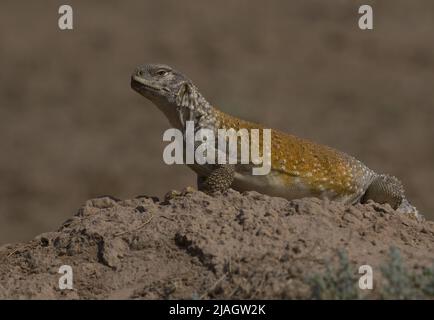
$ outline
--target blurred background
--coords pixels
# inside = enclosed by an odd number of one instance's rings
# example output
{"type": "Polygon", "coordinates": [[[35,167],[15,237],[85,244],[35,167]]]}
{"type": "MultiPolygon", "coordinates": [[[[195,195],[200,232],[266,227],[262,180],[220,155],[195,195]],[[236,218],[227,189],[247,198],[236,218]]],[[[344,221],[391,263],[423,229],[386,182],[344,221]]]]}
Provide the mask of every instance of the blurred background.
{"type": "Polygon", "coordinates": [[[187,74],[210,102],[226,112],[332,146],[355,156],[377,171],[394,174],[404,181],[409,198],[427,218],[433,219],[434,149],[434,0],[417,0],[348,1],[342,0],[246,1],[107,1],[68,1],[74,10],[74,31],[61,31],[58,27],[58,7],[67,1],[1,1],[0,12],[0,244],[31,239],[39,233],[55,229],[76,211],[87,199],[102,195],[129,198],[142,194],[161,196],[168,191],[195,184],[195,176],[186,166],[166,166],[162,160],[163,144],[162,135],[169,125],[164,116],[149,102],[130,89],[129,77],[136,65],[151,62],[166,63],[187,74]],[[358,28],[358,7],[368,3],[374,8],[374,31],[363,31],[358,28]]]}

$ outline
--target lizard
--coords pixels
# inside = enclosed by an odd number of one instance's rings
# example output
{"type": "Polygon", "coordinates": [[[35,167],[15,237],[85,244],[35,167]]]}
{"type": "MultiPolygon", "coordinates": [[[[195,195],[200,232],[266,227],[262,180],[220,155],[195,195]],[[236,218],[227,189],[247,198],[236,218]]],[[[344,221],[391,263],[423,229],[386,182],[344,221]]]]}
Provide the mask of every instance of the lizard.
{"type": "MultiPolygon", "coordinates": [[[[330,147],[277,130],[271,129],[271,171],[266,175],[252,175],[247,164],[191,164],[187,165],[197,174],[197,188],[211,195],[232,188],[238,191],[255,191],[272,196],[279,196],[289,200],[307,197],[314,197],[342,202],[346,204],[365,203],[370,200],[382,204],[387,203],[398,212],[413,215],[418,219],[422,217],[417,210],[406,198],[403,185],[399,179],[389,174],[378,174],[354,157],[330,147]]],[[[131,88],[149,100],[161,110],[173,127],[185,132],[186,121],[193,121],[196,129],[206,128],[215,131],[221,128],[238,130],[243,128],[248,130],[265,128],[264,126],[229,115],[210,104],[199,91],[195,84],[184,74],[165,64],[146,64],[136,68],[131,76],[131,88]]]]}

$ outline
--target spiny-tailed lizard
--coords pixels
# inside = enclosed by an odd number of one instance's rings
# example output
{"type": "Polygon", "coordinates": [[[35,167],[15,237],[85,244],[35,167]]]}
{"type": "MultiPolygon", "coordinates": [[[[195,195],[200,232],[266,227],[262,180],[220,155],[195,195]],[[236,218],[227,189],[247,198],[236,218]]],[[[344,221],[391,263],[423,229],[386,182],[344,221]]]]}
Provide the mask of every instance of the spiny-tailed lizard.
{"type": "MultiPolygon", "coordinates": [[[[327,198],[349,204],[371,200],[382,204],[387,203],[398,212],[412,214],[418,218],[420,217],[416,208],[405,198],[403,185],[396,177],[385,174],[377,174],[355,158],[327,146],[317,144],[277,130],[271,130],[271,172],[266,175],[252,175],[248,164],[221,164],[189,165],[198,175],[198,189],[210,193],[226,190],[230,187],[239,191],[254,190],[265,194],[292,199],[307,197],[327,198]]],[[[211,105],[201,94],[191,80],[181,73],[166,65],[158,64],[148,64],[137,68],[131,76],[131,87],[156,105],[165,115],[172,126],[185,132],[185,124],[187,120],[193,120],[196,129],[206,128],[215,131],[219,129],[264,129],[262,125],[246,121],[224,113],[211,105]]]]}

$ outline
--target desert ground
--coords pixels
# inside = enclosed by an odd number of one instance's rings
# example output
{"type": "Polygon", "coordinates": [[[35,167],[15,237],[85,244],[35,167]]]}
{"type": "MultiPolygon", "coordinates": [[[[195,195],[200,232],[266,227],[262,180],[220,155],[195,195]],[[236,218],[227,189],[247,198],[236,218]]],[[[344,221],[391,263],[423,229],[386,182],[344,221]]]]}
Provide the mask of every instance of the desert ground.
{"type": "Polygon", "coordinates": [[[46,232],[25,243],[0,246],[0,299],[232,299],[434,299],[434,222],[419,221],[410,216],[398,215],[390,206],[373,203],[346,206],[338,203],[311,198],[290,201],[253,192],[240,193],[233,190],[213,196],[187,189],[181,192],[173,192],[162,200],[145,196],[123,200],[110,197],[102,197],[89,200],[74,215],[53,232],[46,232]],[[359,283],[366,271],[359,272],[360,266],[371,267],[372,287],[361,290],[359,283]],[[72,279],[67,283],[62,266],[68,266],[72,279]],[[70,282],[71,288],[61,287],[70,282]]]}

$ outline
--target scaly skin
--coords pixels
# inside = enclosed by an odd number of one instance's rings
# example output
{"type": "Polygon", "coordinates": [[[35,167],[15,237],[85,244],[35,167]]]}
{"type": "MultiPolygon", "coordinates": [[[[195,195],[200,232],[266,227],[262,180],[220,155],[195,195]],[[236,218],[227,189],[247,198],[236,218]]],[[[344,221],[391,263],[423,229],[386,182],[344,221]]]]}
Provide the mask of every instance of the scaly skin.
{"type": "MultiPolygon", "coordinates": [[[[225,190],[230,187],[240,191],[253,190],[274,196],[279,196],[291,199],[313,196],[339,201],[349,204],[371,200],[381,203],[388,203],[399,212],[413,214],[419,218],[417,210],[405,198],[403,186],[397,178],[383,174],[377,174],[356,159],[340,151],[276,130],[271,130],[271,171],[267,176],[251,175],[252,164],[222,165],[189,165],[198,175],[198,188],[209,193],[225,190]]],[[[172,126],[184,131],[186,121],[193,120],[196,130],[202,128],[212,129],[216,134],[218,129],[265,129],[262,125],[257,124],[233,117],[213,107],[205,100],[196,87],[187,77],[166,65],[150,64],[137,68],[131,79],[132,88],[153,102],[165,114],[172,126]]],[[[260,147],[262,151],[262,140],[260,136],[260,147]]],[[[241,143],[238,138],[238,148],[241,143]]]]}

